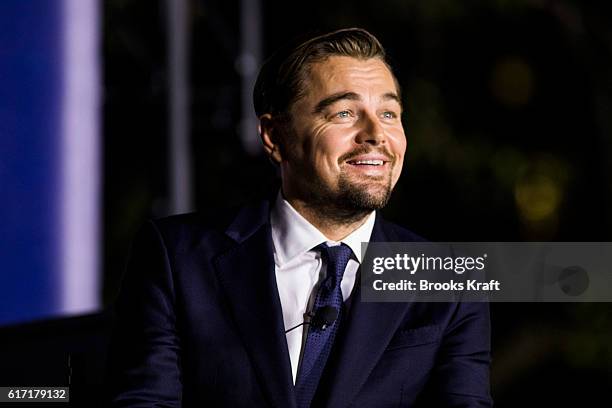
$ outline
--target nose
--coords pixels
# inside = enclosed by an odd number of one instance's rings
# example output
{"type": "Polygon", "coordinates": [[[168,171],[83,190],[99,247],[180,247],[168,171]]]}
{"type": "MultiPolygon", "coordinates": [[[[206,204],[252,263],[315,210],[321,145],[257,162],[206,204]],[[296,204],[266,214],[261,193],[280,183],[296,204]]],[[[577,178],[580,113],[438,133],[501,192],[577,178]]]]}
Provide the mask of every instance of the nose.
{"type": "Polygon", "coordinates": [[[357,143],[362,144],[366,143],[374,145],[384,144],[386,139],[385,132],[383,128],[377,115],[370,113],[364,113],[360,121],[360,125],[361,127],[357,135],[356,140],[357,143]]]}

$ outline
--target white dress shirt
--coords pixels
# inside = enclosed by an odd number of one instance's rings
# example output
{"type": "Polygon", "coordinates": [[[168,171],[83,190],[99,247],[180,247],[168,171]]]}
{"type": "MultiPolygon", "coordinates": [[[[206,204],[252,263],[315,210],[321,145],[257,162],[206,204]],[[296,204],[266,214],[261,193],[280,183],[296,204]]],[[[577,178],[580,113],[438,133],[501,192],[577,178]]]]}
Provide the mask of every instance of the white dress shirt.
{"type": "MultiPolygon", "coordinates": [[[[271,224],[276,278],[282,309],[285,331],[303,322],[305,313],[308,309],[315,285],[324,278],[325,271],[320,252],[312,249],[318,245],[325,242],[331,246],[343,243],[350,247],[353,253],[345,270],[341,284],[341,288],[344,301],[348,298],[354,286],[357,272],[361,259],[361,242],[369,242],[375,221],[375,211],[371,213],[363,224],[340,242],[330,241],[316,228],[297,212],[279,193],[271,213],[271,224]]],[[[294,384],[296,379],[305,330],[303,326],[288,332],[286,336],[291,363],[294,384]]]]}

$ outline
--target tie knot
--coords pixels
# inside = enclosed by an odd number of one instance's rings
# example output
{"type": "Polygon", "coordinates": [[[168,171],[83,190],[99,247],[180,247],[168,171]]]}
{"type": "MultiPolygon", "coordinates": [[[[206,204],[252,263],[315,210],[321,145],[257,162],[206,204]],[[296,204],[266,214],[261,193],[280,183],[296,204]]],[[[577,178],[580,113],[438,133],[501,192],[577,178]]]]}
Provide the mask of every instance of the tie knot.
{"type": "Polygon", "coordinates": [[[329,246],[325,243],[324,243],[317,246],[327,263],[327,275],[335,278],[334,285],[341,281],[344,271],[353,252],[350,247],[343,243],[336,246],[329,246]]]}

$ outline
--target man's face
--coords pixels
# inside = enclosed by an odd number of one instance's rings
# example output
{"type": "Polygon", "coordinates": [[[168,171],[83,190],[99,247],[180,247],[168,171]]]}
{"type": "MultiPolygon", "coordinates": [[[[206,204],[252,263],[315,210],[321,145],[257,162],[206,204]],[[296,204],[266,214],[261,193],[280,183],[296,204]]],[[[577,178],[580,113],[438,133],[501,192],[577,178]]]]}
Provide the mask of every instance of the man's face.
{"type": "Polygon", "coordinates": [[[333,56],[322,62],[312,64],[305,80],[305,95],[293,104],[290,110],[290,129],[286,135],[281,166],[284,192],[287,198],[296,198],[307,204],[318,204],[329,205],[349,211],[368,211],[384,207],[401,173],[406,145],[406,140],[401,120],[401,106],[393,76],[382,60],[376,58],[364,60],[341,56],[333,56]]]}

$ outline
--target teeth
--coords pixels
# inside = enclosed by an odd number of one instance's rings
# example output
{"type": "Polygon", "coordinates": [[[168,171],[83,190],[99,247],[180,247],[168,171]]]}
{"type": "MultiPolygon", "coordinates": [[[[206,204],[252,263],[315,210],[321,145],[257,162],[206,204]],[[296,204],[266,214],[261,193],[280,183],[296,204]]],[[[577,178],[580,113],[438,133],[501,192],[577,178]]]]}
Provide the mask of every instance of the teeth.
{"type": "Polygon", "coordinates": [[[352,162],[352,163],[357,165],[361,164],[374,165],[378,166],[383,165],[383,161],[381,160],[357,160],[352,162]]]}

